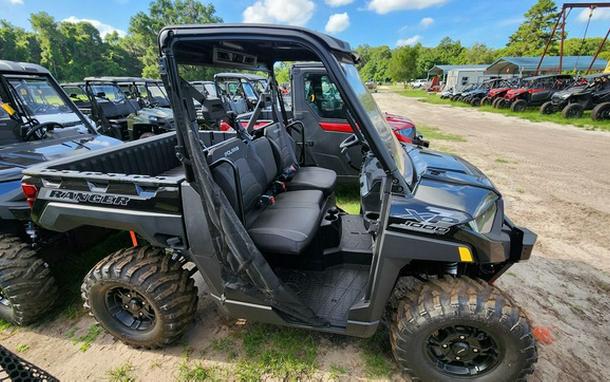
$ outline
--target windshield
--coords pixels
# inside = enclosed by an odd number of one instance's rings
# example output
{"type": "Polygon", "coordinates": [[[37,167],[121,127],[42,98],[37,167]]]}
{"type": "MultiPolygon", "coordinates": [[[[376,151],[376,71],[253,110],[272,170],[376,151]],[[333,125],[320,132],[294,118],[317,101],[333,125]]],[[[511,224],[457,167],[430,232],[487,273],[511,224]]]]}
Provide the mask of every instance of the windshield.
{"type": "Polygon", "coordinates": [[[14,89],[17,95],[29,114],[36,116],[41,116],[55,114],[61,114],[70,113],[74,114],[74,119],[79,120],[76,115],[60,95],[58,91],[44,78],[13,78],[8,81],[14,89]]]}
{"type": "Polygon", "coordinates": [[[349,85],[356,94],[361,104],[364,108],[375,129],[386,147],[389,151],[394,160],[399,171],[405,176],[405,180],[409,183],[412,177],[405,173],[412,171],[410,160],[399,141],[392,132],[391,128],[387,122],[375,101],[364,85],[355,66],[352,64],[343,63],[342,65],[345,72],[346,78],[349,85]]]}
{"type": "Polygon", "coordinates": [[[117,104],[123,103],[127,101],[125,94],[118,86],[111,84],[90,84],[91,90],[93,94],[96,98],[106,100],[111,102],[117,104]]]}
{"type": "Polygon", "coordinates": [[[148,87],[150,94],[153,99],[151,101],[159,106],[164,107],[169,107],[169,101],[166,90],[162,84],[155,82],[150,84],[149,82],[148,87]]]}

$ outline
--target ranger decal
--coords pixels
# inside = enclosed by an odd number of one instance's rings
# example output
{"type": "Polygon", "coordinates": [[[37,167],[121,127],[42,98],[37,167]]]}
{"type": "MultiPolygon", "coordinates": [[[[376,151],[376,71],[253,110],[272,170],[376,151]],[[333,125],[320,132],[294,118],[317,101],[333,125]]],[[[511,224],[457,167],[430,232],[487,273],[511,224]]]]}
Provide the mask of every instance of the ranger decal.
{"type": "Polygon", "coordinates": [[[57,200],[75,202],[79,203],[84,202],[99,204],[114,205],[126,206],[130,200],[130,198],[125,196],[109,194],[103,193],[104,194],[76,191],[51,190],[46,198],[53,200],[57,200]]]}

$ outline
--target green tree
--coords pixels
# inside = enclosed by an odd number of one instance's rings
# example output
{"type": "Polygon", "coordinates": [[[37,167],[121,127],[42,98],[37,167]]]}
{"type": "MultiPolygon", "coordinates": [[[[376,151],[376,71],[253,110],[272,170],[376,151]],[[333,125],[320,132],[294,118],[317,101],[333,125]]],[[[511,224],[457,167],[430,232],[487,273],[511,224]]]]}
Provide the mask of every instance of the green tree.
{"type": "Polygon", "coordinates": [[[62,52],[62,48],[64,40],[61,34],[58,30],[57,25],[53,17],[45,12],[31,14],[30,18],[30,22],[36,36],[36,39],[40,47],[40,64],[46,67],[55,76],[62,79],[65,75],[63,70],[65,62],[62,52]]]}
{"type": "MultiPolygon", "coordinates": [[[[130,19],[128,42],[140,60],[143,67],[142,76],[159,78],[158,67],[157,33],[166,25],[219,23],[223,20],[216,15],[216,10],[212,3],[205,5],[196,0],[155,0],[149,4],[148,12],[139,12],[130,19]]],[[[188,79],[201,79],[204,73],[191,70],[183,75],[188,79]]]]}
{"type": "Polygon", "coordinates": [[[291,63],[285,62],[280,62],[275,65],[274,69],[276,80],[278,84],[290,83],[290,73],[291,63]]]}
{"type": "MultiPolygon", "coordinates": [[[[509,38],[506,51],[507,55],[522,56],[541,55],[547,42],[551,35],[552,29],[558,15],[556,4],[553,0],[539,0],[524,14],[525,20],[509,38]]],[[[551,44],[551,54],[557,54],[556,41],[560,36],[556,33],[553,44],[551,44]]]]}
{"type": "Polygon", "coordinates": [[[413,46],[403,46],[395,49],[392,54],[388,67],[388,73],[392,80],[398,82],[403,82],[415,78],[417,74],[417,59],[419,51],[418,47],[413,46]]]}
{"type": "Polygon", "coordinates": [[[388,71],[389,62],[392,56],[392,51],[388,46],[370,47],[367,56],[367,62],[361,67],[360,72],[361,77],[366,81],[372,80],[378,82],[385,82],[390,78],[388,71]]]}
{"type": "Polygon", "coordinates": [[[22,28],[17,27],[5,20],[0,20],[0,57],[6,60],[32,62],[40,62],[40,47],[33,33],[29,33],[22,28]]]}
{"type": "Polygon", "coordinates": [[[487,64],[491,63],[498,58],[498,51],[492,48],[488,47],[484,44],[480,43],[475,43],[469,48],[464,49],[464,50],[459,58],[460,64],[487,64]]]}

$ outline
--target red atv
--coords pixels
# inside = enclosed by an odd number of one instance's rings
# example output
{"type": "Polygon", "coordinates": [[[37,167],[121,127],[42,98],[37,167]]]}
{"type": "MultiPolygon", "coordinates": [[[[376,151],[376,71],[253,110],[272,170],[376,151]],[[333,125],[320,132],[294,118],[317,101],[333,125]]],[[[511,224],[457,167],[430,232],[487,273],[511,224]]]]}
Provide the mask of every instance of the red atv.
{"type": "Polygon", "coordinates": [[[539,106],[550,100],[553,94],[558,91],[565,89],[573,84],[574,80],[572,75],[556,74],[554,75],[547,75],[531,77],[522,80],[521,87],[508,90],[505,94],[502,101],[497,101],[496,105],[501,108],[510,106],[512,112],[522,112],[526,110],[528,106],[539,106]]]}
{"type": "Polygon", "coordinates": [[[487,95],[481,99],[480,105],[484,106],[488,105],[495,106],[495,102],[500,99],[502,99],[508,90],[518,87],[520,83],[520,79],[506,79],[499,83],[496,87],[492,88],[488,91],[487,95]]]}

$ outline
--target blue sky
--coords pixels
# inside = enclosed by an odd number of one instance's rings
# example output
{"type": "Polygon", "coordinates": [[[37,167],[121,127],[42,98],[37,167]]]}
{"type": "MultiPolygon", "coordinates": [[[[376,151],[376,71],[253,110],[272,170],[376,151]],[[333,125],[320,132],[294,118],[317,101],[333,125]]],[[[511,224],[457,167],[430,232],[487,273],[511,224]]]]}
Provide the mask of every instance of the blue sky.
{"type": "MultiPolygon", "coordinates": [[[[434,46],[445,36],[460,40],[466,45],[481,42],[493,47],[502,47],[522,20],[522,16],[536,0],[217,0],[213,1],[219,15],[227,22],[270,22],[301,25],[321,31],[326,31],[349,42],[354,46],[364,43],[371,45],[387,44],[392,47],[419,42],[427,46],[434,46]]],[[[148,7],[148,1],[142,0],[0,0],[3,11],[0,17],[25,28],[29,28],[28,16],[31,12],[46,11],[58,20],[90,20],[102,33],[111,30],[127,31],[130,16],[148,7]]],[[[594,12],[588,36],[603,36],[610,25],[610,9],[599,9],[594,12]]],[[[567,29],[570,37],[582,37],[588,12],[576,10],[569,16],[567,29]]]]}

